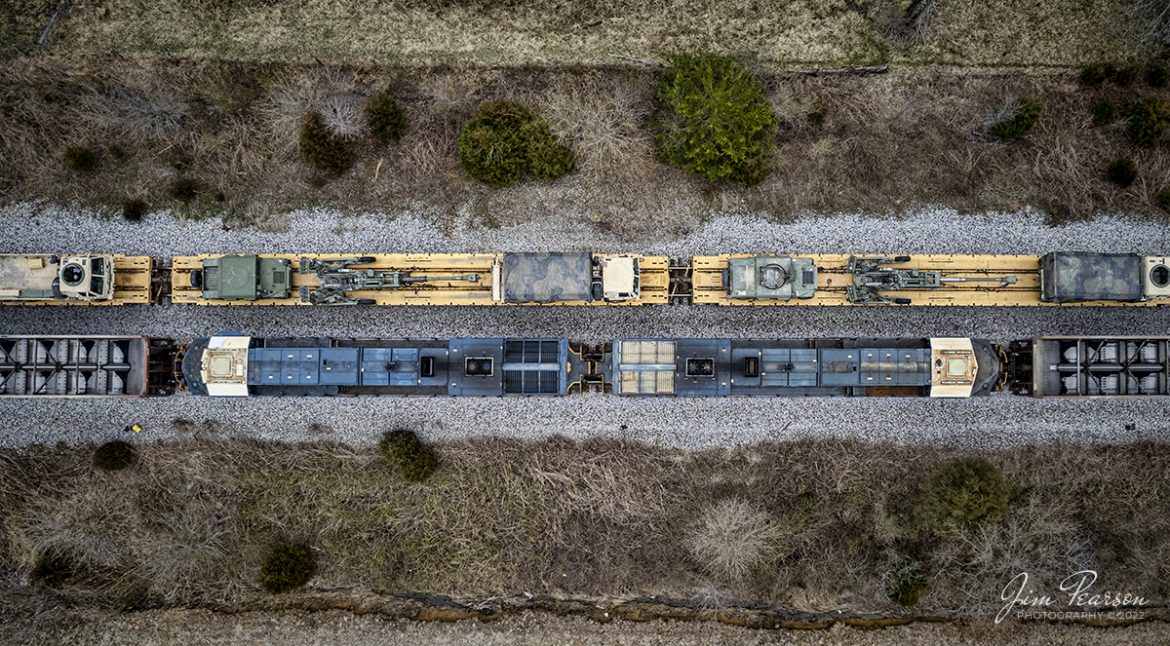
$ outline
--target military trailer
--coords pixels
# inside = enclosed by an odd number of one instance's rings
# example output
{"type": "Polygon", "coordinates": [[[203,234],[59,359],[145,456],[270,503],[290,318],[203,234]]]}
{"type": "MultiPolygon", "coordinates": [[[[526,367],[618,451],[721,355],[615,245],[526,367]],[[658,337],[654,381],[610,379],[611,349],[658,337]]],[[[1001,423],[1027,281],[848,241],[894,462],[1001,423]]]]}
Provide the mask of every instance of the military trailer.
{"type": "Polygon", "coordinates": [[[79,255],[71,256],[49,255],[0,255],[0,300],[16,301],[70,300],[83,302],[112,300],[114,292],[114,257],[110,255],[79,255]]]}
{"type": "Polygon", "coordinates": [[[1091,301],[1140,302],[1170,297],[1170,258],[1146,256],[1135,254],[1117,254],[1074,252],[1053,252],[1040,257],[1041,277],[1041,300],[1050,303],[1075,303],[1091,301]]]}
{"type": "Polygon", "coordinates": [[[640,262],[638,257],[627,255],[605,255],[586,253],[504,253],[502,263],[493,266],[494,286],[493,299],[503,303],[534,303],[597,302],[618,303],[636,300],[641,297],[640,262]]]}

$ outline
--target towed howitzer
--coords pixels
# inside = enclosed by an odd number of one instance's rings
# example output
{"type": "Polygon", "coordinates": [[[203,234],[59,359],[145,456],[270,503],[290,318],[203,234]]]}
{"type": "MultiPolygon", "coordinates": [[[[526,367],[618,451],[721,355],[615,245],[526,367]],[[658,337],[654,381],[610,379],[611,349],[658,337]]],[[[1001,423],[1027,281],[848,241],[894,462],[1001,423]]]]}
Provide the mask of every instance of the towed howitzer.
{"type": "Polygon", "coordinates": [[[426,282],[457,281],[476,282],[479,278],[478,274],[443,276],[411,276],[406,272],[353,268],[352,265],[363,265],[375,262],[376,258],[367,256],[330,260],[322,260],[303,257],[299,259],[298,272],[302,274],[316,274],[321,284],[315,288],[304,286],[300,288],[300,300],[315,305],[356,305],[375,304],[375,299],[361,299],[350,297],[349,292],[363,290],[394,290],[410,284],[426,282]]]}
{"type": "Polygon", "coordinates": [[[853,304],[910,304],[912,299],[901,297],[889,297],[880,293],[884,291],[924,290],[941,288],[944,283],[971,282],[997,282],[1001,287],[1017,283],[1016,276],[991,277],[943,277],[941,271],[928,271],[889,267],[885,265],[910,262],[911,256],[877,256],[873,257],[859,256],[849,256],[847,268],[853,276],[853,282],[847,288],[847,299],[853,304]]]}

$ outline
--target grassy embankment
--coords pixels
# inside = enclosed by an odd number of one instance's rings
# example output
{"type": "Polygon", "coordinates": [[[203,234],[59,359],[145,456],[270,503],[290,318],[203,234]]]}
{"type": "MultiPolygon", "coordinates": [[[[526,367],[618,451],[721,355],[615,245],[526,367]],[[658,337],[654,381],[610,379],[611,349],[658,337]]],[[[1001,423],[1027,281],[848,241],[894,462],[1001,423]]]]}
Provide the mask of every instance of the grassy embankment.
{"type": "Polygon", "coordinates": [[[327,444],[289,445],[241,442],[194,442],[140,446],[134,465],[115,473],[94,469],[92,447],[33,448],[0,452],[0,568],[13,609],[47,598],[106,607],[233,605],[239,607],[273,598],[258,586],[259,564],[272,544],[285,540],[309,544],[317,556],[317,574],[305,589],[280,598],[303,600],[341,595],[359,599],[406,591],[449,594],[466,601],[528,593],[565,598],[626,598],[657,594],[713,609],[748,601],[805,612],[851,611],[900,616],[899,595],[912,612],[987,618],[1000,608],[999,593],[1014,575],[1027,570],[1037,590],[1053,589],[1068,574],[1086,568],[1100,572],[1097,588],[1140,594],[1161,605],[1170,591],[1170,487],[1166,446],[1149,444],[1108,447],[1039,446],[983,455],[1004,478],[1002,487],[990,479],[987,507],[964,519],[951,514],[945,485],[939,477],[960,454],[927,448],[812,441],[721,451],[687,452],[609,441],[580,444],[553,438],[539,443],[485,440],[439,445],[440,470],[425,483],[407,484],[375,451],[327,444]]]}
{"type": "Polygon", "coordinates": [[[943,204],[966,210],[1012,210],[1026,204],[1044,208],[1056,221],[1105,211],[1166,217],[1157,195],[1170,188],[1170,157],[1165,143],[1147,148],[1129,142],[1121,116],[1101,125],[1094,122],[1093,105],[1105,99],[1122,106],[1142,96],[1170,97],[1168,90],[1146,87],[1140,77],[1132,86],[1081,87],[1073,72],[1038,75],[911,70],[870,77],[764,76],[770,102],[783,123],[767,177],[755,187],[709,186],[655,160],[649,118],[654,103],[655,71],[636,69],[546,70],[351,68],[144,60],[68,61],[28,58],[9,62],[0,72],[0,200],[91,204],[115,213],[133,199],[188,215],[215,214],[279,229],[284,210],[317,204],[344,209],[416,209],[442,222],[453,222],[462,204],[481,225],[498,226],[551,217],[638,238],[684,233],[714,210],[751,208],[781,219],[809,212],[861,211],[882,213],[925,204],[943,204]],[[482,100],[516,98],[536,109],[575,153],[579,170],[553,183],[530,182],[494,191],[472,180],[458,167],[458,130],[482,100]],[[298,150],[299,125],[306,111],[321,110],[335,127],[356,134],[357,164],[340,178],[323,177],[301,160],[298,150]],[[1046,106],[1033,134],[1020,141],[1002,142],[985,136],[987,122],[1016,95],[1036,95],[1046,106]],[[397,144],[379,144],[367,133],[362,112],[365,98],[387,87],[407,111],[407,133],[397,144]],[[1109,183],[1104,168],[1116,159],[1133,159],[1138,179],[1126,189],[1109,183]],[[73,145],[91,149],[99,160],[93,172],[71,170],[62,156],[73,145]]]}

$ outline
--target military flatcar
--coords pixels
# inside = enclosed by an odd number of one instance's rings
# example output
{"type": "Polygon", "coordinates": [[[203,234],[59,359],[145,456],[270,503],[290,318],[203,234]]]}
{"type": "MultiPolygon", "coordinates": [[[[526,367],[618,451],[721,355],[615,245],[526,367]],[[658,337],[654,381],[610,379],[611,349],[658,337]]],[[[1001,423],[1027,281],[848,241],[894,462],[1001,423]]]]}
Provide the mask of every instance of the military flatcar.
{"type": "Polygon", "coordinates": [[[278,254],[177,257],[172,261],[171,302],[207,305],[597,305],[633,305],[668,303],[669,258],[628,254],[572,253],[502,253],[498,254],[397,254],[363,255],[324,254],[304,255],[278,254]]]}
{"type": "Polygon", "coordinates": [[[149,257],[137,257],[112,254],[42,255],[27,255],[5,254],[0,256],[0,304],[41,305],[106,305],[147,304],[152,301],[153,260],[149,257]]]}
{"type": "Polygon", "coordinates": [[[738,254],[694,257],[689,268],[694,303],[734,306],[853,305],[992,306],[1153,306],[1170,303],[1170,258],[1132,254],[1061,252],[1040,255],[864,255],[814,254],[797,256],[738,254]]]}
{"type": "Polygon", "coordinates": [[[120,256],[0,256],[0,304],[77,304],[110,305],[153,302],[168,297],[172,303],[216,306],[497,305],[629,306],[676,303],[736,306],[791,306],[900,305],[945,306],[1111,306],[1152,307],[1170,303],[1170,257],[1060,251],[1042,255],[953,255],[731,254],[672,261],[664,256],[578,252],[558,253],[421,254],[267,254],[179,256],[155,272],[152,258],[120,256]]]}

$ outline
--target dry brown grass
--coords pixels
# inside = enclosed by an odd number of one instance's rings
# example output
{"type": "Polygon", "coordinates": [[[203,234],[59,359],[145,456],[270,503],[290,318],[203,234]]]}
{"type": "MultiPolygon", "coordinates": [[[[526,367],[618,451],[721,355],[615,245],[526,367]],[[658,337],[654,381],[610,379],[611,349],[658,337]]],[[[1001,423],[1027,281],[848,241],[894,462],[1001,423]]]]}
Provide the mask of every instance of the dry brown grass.
{"type": "Polygon", "coordinates": [[[607,440],[578,443],[557,439],[534,443],[489,439],[439,445],[441,470],[422,486],[405,484],[375,451],[329,444],[285,445],[204,439],[166,445],[141,445],[137,464],[116,474],[93,470],[91,446],[0,451],[0,577],[10,595],[20,593],[38,557],[50,551],[70,556],[91,576],[73,580],[56,593],[85,604],[245,602],[262,594],[256,579],[266,547],[281,539],[310,543],[320,557],[318,574],[306,591],[435,591],[467,598],[521,594],[620,596],[653,594],[692,599],[708,608],[746,600],[810,610],[893,611],[882,582],[897,563],[919,562],[929,582],[919,609],[984,611],[1013,574],[1023,570],[1045,585],[1084,567],[1098,570],[1100,586],[1163,599],[1169,592],[1166,555],[1170,553],[1170,484],[1162,477],[1170,463],[1165,445],[1109,447],[1041,446],[988,455],[1018,492],[1003,520],[966,530],[924,535],[907,514],[924,471],[955,455],[948,451],[843,442],[802,442],[735,450],[688,453],[607,440]]]}
{"type": "Polygon", "coordinates": [[[509,225],[558,213],[560,220],[636,238],[683,235],[714,211],[751,208],[781,219],[807,213],[852,210],[884,213],[924,204],[942,204],[965,210],[1013,210],[1027,204],[1047,210],[1055,220],[1113,211],[1166,218],[1154,197],[1170,185],[1170,154],[1165,145],[1138,149],[1128,142],[1120,125],[1094,126],[1090,106],[1105,97],[1122,104],[1148,94],[1167,96],[1168,91],[1118,87],[1082,88],[1068,75],[1020,76],[937,71],[908,72],[865,78],[766,76],[773,106],[784,121],[769,176],[752,188],[708,186],[655,161],[647,116],[653,103],[654,73],[629,69],[552,70],[396,69],[108,61],[84,64],[48,59],[23,59],[0,70],[0,201],[37,200],[94,205],[114,212],[131,196],[158,206],[180,206],[179,215],[219,215],[236,227],[252,222],[279,230],[283,213],[309,204],[363,210],[411,209],[446,227],[465,208],[485,226],[509,225]],[[581,170],[551,183],[531,182],[492,192],[459,169],[456,143],[459,129],[481,101],[517,98],[542,114],[575,151],[581,170]],[[333,130],[354,138],[359,160],[350,173],[325,181],[302,161],[297,151],[298,125],[306,110],[324,110],[333,130]],[[1019,142],[988,141],[979,134],[988,117],[1018,94],[1038,96],[1046,106],[1035,131],[1019,142]],[[389,87],[409,119],[405,136],[394,145],[378,144],[369,136],[359,110],[364,98],[389,87]],[[78,144],[98,149],[103,161],[95,174],[77,175],[63,164],[60,151],[78,144]],[[1119,157],[1133,157],[1139,166],[1139,181],[1124,191],[1107,183],[1103,163],[1119,157]],[[181,173],[208,187],[191,205],[176,205],[164,190],[181,173]]]}

